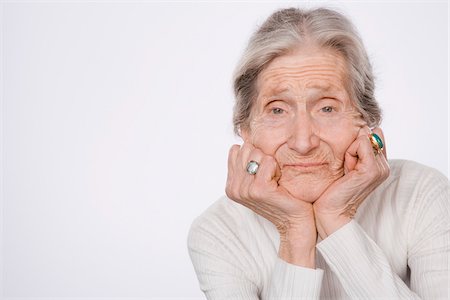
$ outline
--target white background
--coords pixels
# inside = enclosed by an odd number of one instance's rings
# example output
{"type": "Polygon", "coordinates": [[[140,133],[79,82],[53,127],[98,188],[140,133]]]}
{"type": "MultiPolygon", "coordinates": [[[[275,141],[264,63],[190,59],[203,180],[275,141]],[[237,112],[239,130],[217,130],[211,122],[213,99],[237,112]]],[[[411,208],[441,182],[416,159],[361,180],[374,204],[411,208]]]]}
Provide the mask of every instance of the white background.
{"type": "MultiPolygon", "coordinates": [[[[233,99],[231,91],[231,73],[251,33],[275,8],[289,6],[281,3],[235,3],[67,2],[8,2],[1,3],[1,220],[0,293],[4,299],[49,297],[105,297],[180,298],[202,298],[186,246],[187,233],[192,220],[224,193],[227,153],[230,146],[238,140],[233,136],[231,122],[233,99]]],[[[345,3],[327,2],[326,6],[338,9],[351,17],[359,29],[368,49],[377,77],[377,97],[384,111],[384,128],[389,157],[411,159],[436,168],[448,176],[448,3],[345,3]]],[[[310,6],[296,2],[297,6],[310,6]]]]}

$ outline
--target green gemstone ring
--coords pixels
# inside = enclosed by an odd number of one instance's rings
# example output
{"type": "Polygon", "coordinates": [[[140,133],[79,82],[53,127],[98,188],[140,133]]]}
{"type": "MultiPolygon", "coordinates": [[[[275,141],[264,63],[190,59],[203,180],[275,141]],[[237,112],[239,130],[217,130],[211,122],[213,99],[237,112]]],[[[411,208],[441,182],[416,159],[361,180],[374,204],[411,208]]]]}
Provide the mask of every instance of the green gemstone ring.
{"type": "Polygon", "coordinates": [[[370,141],[374,150],[374,152],[379,153],[383,150],[384,146],[383,142],[380,137],[376,134],[375,133],[371,133],[369,136],[370,141]]]}

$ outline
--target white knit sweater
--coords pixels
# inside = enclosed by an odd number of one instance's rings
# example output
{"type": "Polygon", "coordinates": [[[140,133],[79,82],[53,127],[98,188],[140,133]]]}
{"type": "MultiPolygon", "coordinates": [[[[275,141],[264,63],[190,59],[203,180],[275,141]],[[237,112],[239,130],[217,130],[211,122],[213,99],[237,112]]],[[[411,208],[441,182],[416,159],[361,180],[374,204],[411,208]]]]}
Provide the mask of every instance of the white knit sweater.
{"type": "Polygon", "coordinates": [[[316,269],[305,268],[287,263],[278,257],[279,235],[272,223],[243,206],[223,197],[206,210],[192,225],[188,239],[189,252],[200,283],[200,287],[209,299],[376,299],[448,299],[449,279],[450,210],[449,205],[450,184],[447,178],[435,170],[410,161],[390,160],[391,176],[371,194],[358,209],[355,219],[316,245],[316,269]]]}

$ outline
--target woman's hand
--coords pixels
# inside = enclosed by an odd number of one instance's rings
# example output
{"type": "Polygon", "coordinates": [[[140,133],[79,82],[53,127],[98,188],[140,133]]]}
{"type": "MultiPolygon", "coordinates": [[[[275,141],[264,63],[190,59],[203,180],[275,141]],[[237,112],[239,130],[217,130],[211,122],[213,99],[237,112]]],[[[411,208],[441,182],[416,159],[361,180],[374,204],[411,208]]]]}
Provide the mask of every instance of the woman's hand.
{"type": "MultiPolygon", "coordinates": [[[[317,228],[319,236],[323,239],[350,221],[359,206],[371,192],[385,180],[389,175],[389,166],[386,159],[385,146],[382,153],[375,153],[371,143],[368,137],[371,132],[369,128],[366,126],[360,129],[358,136],[354,142],[350,145],[346,152],[344,162],[344,176],[327,188],[317,201],[313,205],[317,228]]],[[[372,131],[377,134],[384,141],[384,137],[381,129],[377,128],[372,131]]]]}
{"type": "Polygon", "coordinates": [[[315,246],[317,238],[317,231],[314,222],[314,217],[312,204],[296,199],[286,190],[277,184],[280,177],[280,169],[275,159],[248,143],[244,143],[242,146],[234,145],[230,149],[228,161],[228,174],[226,186],[226,193],[229,198],[247,207],[268,220],[275,225],[280,234],[280,242],[279,257],[290,263],[312,268],[315,264],[315,246]],[[260,163],[256,174],[252,175],[247,172],[247,164],[252,160],[260,163]]]}

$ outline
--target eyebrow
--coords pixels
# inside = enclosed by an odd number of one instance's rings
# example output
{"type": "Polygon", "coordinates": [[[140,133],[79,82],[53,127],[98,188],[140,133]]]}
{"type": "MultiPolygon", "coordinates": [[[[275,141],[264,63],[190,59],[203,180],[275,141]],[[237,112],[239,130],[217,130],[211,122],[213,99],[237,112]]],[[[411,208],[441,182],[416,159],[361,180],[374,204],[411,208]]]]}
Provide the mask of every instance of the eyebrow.
{"type": "Polygon", "coordinates": [[[283,85],[277,85],[273,87],[270,87],[264,90],[264,94],[269,94],[267,93],[274,94],[282,94],[289,91],[289,88],[287,86],[283,85]]]}
{"type": "MultiPolygon", "coordinates": [[[[339,93],[339,94],[344,90],[345,92],[345,87],[340,88],[332,85],[325,85],[313,84],[315,85],[307,86],[307,88],[311,90],[310,91],[309,93],[313,95],[320,95],[328,93],[339,93]]],[[[289,89],[287,87],[283,87],[279,88],[277,85],[277,87],[266,89],[262,95],[265,98],[270,98],[274,97],[283,96],[287,94],[285,93],[289,93],[289,89]]]]}
{"type": "Polygon", "coordinates": [[[346,90],[345,89],[345,87],[336,87],[335,85],[329,84],[325,84],[323,85],[319,84],[318,85],[316,81],[314,84],[308,85],[306,87],[311,89],[318,90],[322,92],[334,92],[339,91],[342,89],[346,90]]]}

